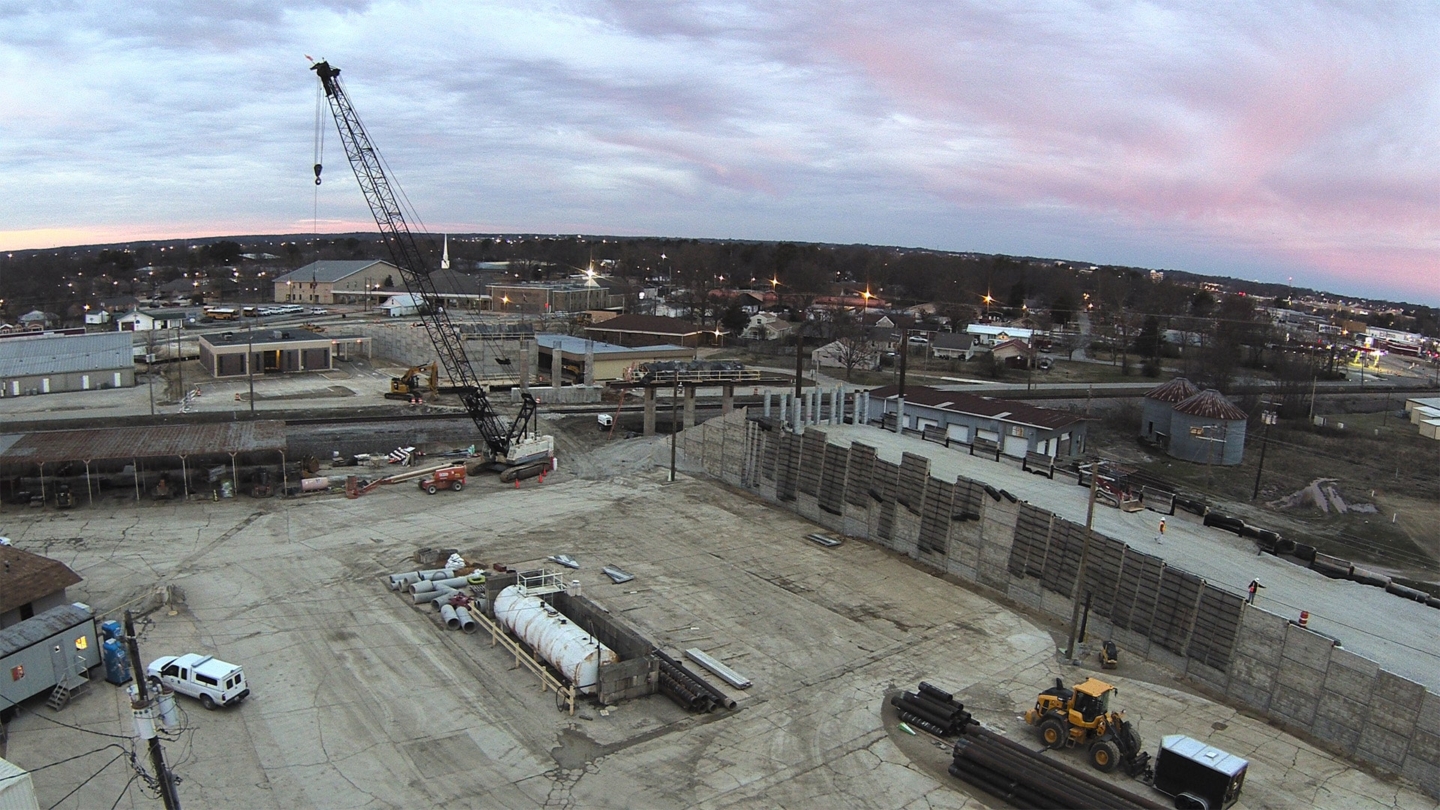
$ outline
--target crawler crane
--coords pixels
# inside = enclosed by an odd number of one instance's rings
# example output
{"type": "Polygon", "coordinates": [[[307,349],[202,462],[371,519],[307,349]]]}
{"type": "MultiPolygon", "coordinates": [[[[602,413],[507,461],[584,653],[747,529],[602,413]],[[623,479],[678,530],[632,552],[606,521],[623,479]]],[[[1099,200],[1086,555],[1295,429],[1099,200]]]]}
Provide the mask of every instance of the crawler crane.
{"type": "MultiPolygon", "coordinates": [[[[409,292],[424,303],[420,317],[429,339],[483,439],[486,459],[501,470],[502,481],[525,476],[518,474],[535,465],[548,463],[554,452],[553,436],[537,434],[536,402],[528,392],[523,394],[520,411],[508,427],[492,407],[466,353],[463,339],[443,307],[422,254],[384,168],[384,162],[371,141],[339,79],[340,70],[321,60],[310,67],[316,72],[349,161],[392,258],[409,292]]],[[[316,184],[320,182],[321,164],[315,163],[316,184]]]]}

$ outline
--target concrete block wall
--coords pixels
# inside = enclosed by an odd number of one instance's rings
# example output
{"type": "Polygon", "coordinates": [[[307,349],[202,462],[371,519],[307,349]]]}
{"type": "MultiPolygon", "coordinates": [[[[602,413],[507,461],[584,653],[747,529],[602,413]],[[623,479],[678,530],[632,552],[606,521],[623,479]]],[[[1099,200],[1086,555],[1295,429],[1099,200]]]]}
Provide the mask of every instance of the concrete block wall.
{"type": "MultiPolygon", "coordinates": [[[[1440,697],[1423,686],[1382,669],[1377,663],[1340,648],[1329,639],[1263,610],[1243,607],[1226,671],[1180,655],[1091,611],[1088,637],[1114,639],[1127,653],[1163,663],[1210,689],[1295,731],[1308,733],[1320,744],[1391,773],[1405,775],[1433,796],[1440,797],[1440,697]]],[[[1037,576],[1013,576],[1008,569],[1020,504],[1005,498],[982,498],[980,520],[952,520],[946,538],[946,555],[918,552],[920,517],[892,499],[877,503],[867,492],[865,498],[846,498],[840,517],[819,509],[817,497],[797,493],[793,508],[807,518],[848,535],[884,545],[932,566],[985,586],[1062,621],[1068,621],[1072,602],[1064,595],[1045,589],[1037,576]],[[878,528],[883,510],[890,510],[890,538],[879,537],[878,528]]],[[[682,442],[688,469],[710,469],[702,456],[741,455],[747,435],[726,423],[744,423],[744,411],[738,411],[693,430],[714,432],[720,442],[701,439],[682,442]]],[[[777,436],[749,440],[750,453],[758,455],[777,436]]],[[[775,502],[773,480],[752,490],[775,502]]],[[[887,492],[878,480],[867,489],[887,492]]],[[[748,461],[757,471],[762,466],[758,457],[748,461]]],[[[823,458],[805,459],[806,463],[823,464],[823,458]]],[[[942,485],[926,476],[927,487],[942,485]]]]}

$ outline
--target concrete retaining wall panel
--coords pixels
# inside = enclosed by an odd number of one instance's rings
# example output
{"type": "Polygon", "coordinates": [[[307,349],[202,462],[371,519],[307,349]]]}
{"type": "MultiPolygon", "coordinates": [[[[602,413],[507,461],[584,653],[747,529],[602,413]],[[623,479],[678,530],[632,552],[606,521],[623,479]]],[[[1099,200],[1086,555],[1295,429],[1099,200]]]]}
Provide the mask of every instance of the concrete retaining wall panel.
{"type": "Polygon", "coordinates": [[[1164,648],[1153,642],[1149,646],[1147,656],[1151,661],[1171,668],[1177,671],[1183,671],[1187,660],[1182,656],[1164,648]]]}
{"type": "MultiPolygon", "coordinates": [[[[1440,796],[1440,766],[1434,762],[1412,755],[1408,755],[1401,769],[1403,775],[1418,784],[1431,796],[1440,796]]],[[[1412,752],[1416,743],[1412,741],[1412,752]]],[[[1439,740],[1431,735],[1424,735],[1439,740]]]]}
{"type": "Polygon", "coordinates": [[[1382,670],[1377,677],[1375,692],[1370,701],[1369,723],[1408,738],[1414,734],[1425,692],[1423,686],[1382,670]]]}
{"type": "Polygon", "coordinates": [[[1313,724],[1317,703],[1316,699],[1311,695],[1300,692],[1278,684],[1272,694],[1268,710],[1288,723],[1306,730],[1313,724]]]}
{"type": "Polygon", "coordinates": [[[1274,690],[1278,667],[1271,663],[1242,654],[1233,659],[1230,674],[1230,679],[1227,694],[1261,711],[1268,710],[1270,702],[1270,697],[1274,690]]]}
{"type": "Polygon", "coordinates": [[[978,565],[980,553],[980,525],[977,520],[951,521],[948,536],[948,552],[947,557],[961,565],[974,570],[978,565]]]}
{"type": "Polygon", "coordinates": [[[978,582],[978,569],[973,565],[967,564],[952,557],[946,558],[946,572],[969,582],[978,582]]]}
{"type": "Polygon", "coordinates": [[[1372,723],[1366,725],[1361,734],[1359,742],[1354,751],[1361,759],[1392,771],[1399,771],[1403,765],[1409,744],[1409,738],[1385,729],[1372,723]]]}
{"type": "Polygon", "coordinates": [[[1044,613],[1068,623],[1073,607],[1073,602],[1068,596],[1057,593],[1048,589],[1043,589],[1041,597],[1041,609],[1044,613]]]}
{"type": "Polygon", "coordinates": [[[1218,693],[1223,693],[1228,685],[1229,677],[1228,673],[1191,659],[1186,666],[1186,675],[1192,678],[1218,693]]]}
{"type": "Polygon", "coordinates": [[[869,540],[869,517],[868,510],[859,509],[846,503],[841,531],[848,536],[869,540]]]}
{"type": "Polygon", "coordinates": [[[1322,692],[1326,675],[1324,671],[1309,668],[1289,659],[1283,659],[1277,672],[1276,680],[1277,685],[1285,687],[1308,697],[1313,701],[1318,700],[1322,692]]]}
{"type": "MultiPolygon", "coordinates": [[[[1417,722],[1421,730],[1434,734],[1440,734],[1440,695],[1427,691],[1422,701],[1420,711],[1417,722]]],[[[1439,758],[1436,763],[1440,763],[1439,758]]]]}
{"type": "Polygon", "coordinates": [[[1240,632],[1237,639],[1236,648],[1236,655],[1244,655],[1271,665],[1278,665],[1282,654],[1286,636],[1287,621],[1273,614],[1252,607],[1247,608],[1242,619],[1240,632]]]}
{"type": "Polygon", "coordinates": [[[1318,701],[1314,721],[1311,727],[1313,733],[1319,738],[1327,741],[1343,750],[1352,750],[1358,745],[1361,731],[1364,726],[1368,709],[1366,704],[1351,700],[1333,692],[1326,691],[1318,701]]]}
{"type": "Polygon", "coordinates": [[[819,522],[820,514],[818,499],[816,496],[797,491],[795,499],[795,508],[800,516],[812,522],[819,522]]]}
{"type": "Polygon", "coordinates": [[[1376,663],[1343,649],[1332,649],[1324,684],[1324,690],[1338,695],[1348,700],[1368,705],[1380,669],[1376,663]]]}
{"type": "Polygon", "coordinates": [[[1411,706],[1417,713],[1427,694],[1425,689],[1422,685],[1384,670],[1380,670],[1377,676],[1376,685],[1374,696],[1399,705],[1411,706]]]}
{"type": "Polygon", "coordinates": [[[1327,670],[1331,651],[1334,647],[1334,642],[1330,639],[1293,624],[1287,624],[1283,653],[1283,658],[1297,663],[1311,670],[1317,670],[1323,674],[1327,670]]]}
{"type": "Polygon", "coordinates": [[[1035,610],[1041,610],[1041,592],[1036,581],[1032,580],[1012,580],[1005,592],[1014,601],[1035,610]]]}

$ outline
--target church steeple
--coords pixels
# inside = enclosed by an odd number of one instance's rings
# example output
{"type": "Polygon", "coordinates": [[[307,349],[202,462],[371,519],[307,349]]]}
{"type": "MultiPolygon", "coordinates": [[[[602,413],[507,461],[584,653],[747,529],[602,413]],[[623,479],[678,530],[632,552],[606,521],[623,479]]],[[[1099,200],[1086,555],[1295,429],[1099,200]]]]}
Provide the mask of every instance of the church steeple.
{"type": "Polygon", "coordinates": [[[448,233],[444,238],[444,245],[441,264],[439,269],[446,270],[450,269],[450,261],[448,253],[448,233]]]}

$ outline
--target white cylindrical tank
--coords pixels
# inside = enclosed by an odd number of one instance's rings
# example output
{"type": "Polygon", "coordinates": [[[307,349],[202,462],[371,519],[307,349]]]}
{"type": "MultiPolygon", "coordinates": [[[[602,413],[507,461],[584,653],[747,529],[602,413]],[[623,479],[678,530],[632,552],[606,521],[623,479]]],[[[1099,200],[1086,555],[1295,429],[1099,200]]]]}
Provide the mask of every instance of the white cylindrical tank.
{"type": "Polygon", "coordinates": [[[593,636],[537,597],[521,595],[515,585],[501,591],[494,599],[494,614],[500,622],[555,668],[582,694],[592,694],[597,690],[599,665],[619,662],[618,655],[593,636]]]}

